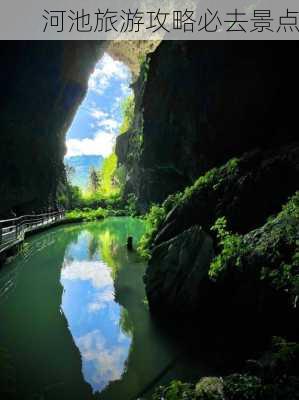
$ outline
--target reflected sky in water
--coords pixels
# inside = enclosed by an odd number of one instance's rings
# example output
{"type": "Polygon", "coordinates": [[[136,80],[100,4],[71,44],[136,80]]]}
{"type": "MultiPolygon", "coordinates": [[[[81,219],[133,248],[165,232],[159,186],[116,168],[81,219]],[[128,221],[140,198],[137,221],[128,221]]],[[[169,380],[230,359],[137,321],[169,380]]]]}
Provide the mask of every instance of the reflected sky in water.
{"type": "Polygon", "coordinates": [[[122,331],[120,324],[122,307],[115,301],[114,284],[111,267],[101,258],[101,237],[96,237],[88,231],[83,231],[79,236],[77,242],[71,244],[67,250],[61,274],[61,282],[64,289],[61,308],[67,319],[69,328],[82,357],[82,370],[84,378],[92,387],[93,391],[102,391],[110,382],[120,379],[124,371],[129,352],[132,337],[122,331]]]}
{"type": "MultiPolygon", "coordinates": [[[[70,225],[54,228],[26,240],[22,253],[0,270],[0,348],[5,349],[13,361],[16,372],[16,400],[35,399],[60,400],[64,399],[81,400],[128,400],[140,397],[151,398],[143,391],[159,378],[159,384],[174,379],[189,381],[195,373],[197,378],[202,365],[182,355],[182,350],[152,319],[145,301],[145,290],[142,279],[146,266],[135,251],[128,252],[126,246],[127,236],[133,236],[135,248],[146,227],[140,219],[124,218],[107,218],[100,222],[70,225]]],[[[0,378],[4,375],[0,365],[0,378]]],[[[0,398],[7,398],[2,395],[0,386],[0,398]]]]}

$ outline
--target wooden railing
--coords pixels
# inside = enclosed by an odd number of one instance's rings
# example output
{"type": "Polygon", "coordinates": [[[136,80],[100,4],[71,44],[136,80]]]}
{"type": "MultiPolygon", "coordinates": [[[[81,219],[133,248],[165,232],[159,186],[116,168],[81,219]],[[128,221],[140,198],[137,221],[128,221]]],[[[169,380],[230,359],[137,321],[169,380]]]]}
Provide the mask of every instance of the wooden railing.
{"type": "Polygon", "coordinates": [[[24,240],[26,232],[31,232],[53,224],[64,219],[64,211],[59,211],[57,212],[50,212],[50,213],[26,215],[16,218],[4,220],[0,220],[0,253],[6,250],[20,242],[24,240]]]}

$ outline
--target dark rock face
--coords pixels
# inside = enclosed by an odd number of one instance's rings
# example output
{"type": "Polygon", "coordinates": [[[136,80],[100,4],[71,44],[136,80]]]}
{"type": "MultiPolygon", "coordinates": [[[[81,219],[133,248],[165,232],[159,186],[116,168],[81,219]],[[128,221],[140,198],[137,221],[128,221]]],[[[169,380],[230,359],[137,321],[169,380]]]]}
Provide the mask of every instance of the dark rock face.
{"type": "Polygon", "coordinates": [[[286,143],[296,138],[297,134],[293,128],[296,114],[295,105],[291,100],[293,92],[297,90],[299,85],[295,65],[288,65],[277,57],[278,52],[283,51],[283,43],[265,43],[222,42],[174,42],[168,41],[161,44],[151,56],[150,66],[142,100],[137,108],[143,115],[143,145],[140,157],[135,160],[137,167],[129,175],[129,185],[139,199],[140,207],[145,210],[151,202],[161,202],[170,194],[193,183],[198,176],[212,167],[221,165],[229,159],[257,147],[265,148],[286,143]],[[142,169],[142,174],[137,173],[142,169]]]}
{"type": "MultiPolygon", "coordinates": [[[[267,218],[281,210],[281,206],[299,189],[299,146],[295,144],[273,150],[263,151],[256,151],[246,154],[238,160],[232,160],[222,167],[216,168],[197,181],[178,202],[176,206],[169,212],[153,243],[152,256],[145,276],[146,290],[150,306],[153,312],[169,318],[181,318],[201,331],[217,337],[217,342],[232,340],[242,347],[242,341],[250,337],[253,343],[258,343],[271,335],[297,334],[293,326],[294,319],[298,318],[298,308],[294,307],[294,278],[299,273],[297,256],[298,250],[298,229],[299,213],[298,195],[289,212],[282,212],[273,220],[267,222],[267,218]],[[216,280],[209,276],[211,258],[203,255],[202,240],[203,228],[208,234],[217,217],[226,217],[233,232],[237,231],[243,233],[240,247],[228,247],[223,256],[223,271],[216,280]],[[225,326],[225,331],[219,330],[220,326],[225,326]]],[[[214,247],[219,253],[219,246],[214,239],[214,247]]],[[[213,248],[212,241],[208,245],[213,248]]]]}
{"type": "Polygon", "coordinates": [[[294,192],[299,189],[299,144],[294,144],[273,150],[263,151],[259,150],[243,155],[233,169],[230,164],[216,170],[209,182],[193,191],[189,199],[181,203],[169,213],[160,230],[155,240],[156,245],[177,235],[195,224],[199,224],[207,230],[213,225],[217,218],[224,216],[228,219],[230,227],[233,231],[244,233],[265,223],[269,216],[278,212],[281,207],[294,192]]]}
{"type": "Polygon", "coordinates": [[[153,308],[159,309],[160,307],[173,310],[181,313],[187,310],[193,311],[205,294],[200,288],[205,288],[205,293],[207,288],[203,281],[208,284],[207,280],[209,266],[214,254],[212,238],[203,231],[200,226],[194,226],[168,241],[154,248],[152,259],[149,264],[146,274],[145,280],[147,289],[147,294],[153,308]]]}
{"type": "Polygon", "coordinates": [[[0,215],[7,216],[12,209],[17,213],[43,209],[55,205],[57,185],[63,174],[63,159],[65,151],[64,135],[76,111],[86,92],[88,78],[96,62],[100,57],[102,43],[96,42],[61,42],[57,41],[41,42],[6,42],[1,45],[1,54],[0,77],[1,81],[0,114],[1,143],[0,148],[1,169],[0,174],[0,215]]]}
{"type": "Polygon", "coordinates": [[[293,299],[296,295],[288,285],[277,288],[269,278],[262,279],[262,270],[265,266],[269,271],[278,271],[278,275],[282,273],[281,266],[289,263],[296,251],[296,240],[298,240],[298,225],[295,218],[287,216],[268,223],[263,227],[246,234],[243,239],[247,246],[245,254],[234,253],[228,259],[228,265],[222,274],[215,280],[210,279],[208,273],[213,253],[212,239],[202,231],[200,227],[194,226],[174,238],[155,247],[145,276],[146,290],[150,307],[153,313],[169,321],[180,321],[178,328],[184,327],[188,333],[192,327],[192,334],[198,333],[207,340],[212,340],[213,344],[222,348],[232,346],[232,351],[251,351],[266,341],[272,335],[284,335],[294,338],[298,337],[299,332],[294,322],[298,317],[298,308],[294,307],[293,299]]]}

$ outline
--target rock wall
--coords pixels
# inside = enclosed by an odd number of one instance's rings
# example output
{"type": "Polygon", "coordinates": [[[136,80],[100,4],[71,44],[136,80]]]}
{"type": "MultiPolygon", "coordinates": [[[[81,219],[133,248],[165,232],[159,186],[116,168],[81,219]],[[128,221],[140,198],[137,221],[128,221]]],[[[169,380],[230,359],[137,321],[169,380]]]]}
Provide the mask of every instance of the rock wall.
{"type": "MultiPolygon", "coordinates": [[[[140,154],[135,160],[135,167],[132,166],[132,161],[122,160],[129,165],[128,188],[136,194],[141,211],[145,211],[150,203],[163,201],[167,195],[193,183],[198,176],[212,167],[222,164],[230,158],[255,148],[267,148],[287,142],[298,135],[295,129],[296,106],[292,100],[292,94],[298,90],[298,80],[295,65],[285,62],[278,54],[285,52],[283,43],[245,42],[179,42],[162,42],[151,55],[148,71],[140,105],[135,112],[143,114],[143,124],[142,128],[143,142],[140,154]]],[[[294,51],[294,45],[289,43],[289,51],[294,51]]],[[[141,95],[137,86],[137,99],[141,95]]],[[[119,140],[126,142],[125,137],[119,140]]]]}
{"type": "Polygon", "coordinates": [[[12,210],[18,214],[35,210],[42,210],[55,205],[57,185],[63,174],[63,159],[65,152],[65,134],[73,118],[76,111],[86,92],[88,78],[104,47],[101,42],[75,42],[35,41],[33,42],[2,42],[1,49],[0,80],[1,84],[0,107],[0,158],[1,162],[0,177],[0,215],[5,217],[10,216],[12,210]]]}
{"type": "Polygon", "coordinates": [[[276,150],[246,154],[238,160],[233,160],[221,167],[213,169],[199,179],[176,200],[176,205],[170,210],[165,210],[165,218],[160,224],[152,244],[150,261],[145,275],[146,292],[152,312],[168,321],[180,319],[183,327],[192,326],[193,331],[210,337],[225,347],[230,340],[244,350],[244,344],[248,339],[254,346],[273,335],[287,335],[294,340],[298,340],[298,331],[293,322],[298,316],[297,300],[299,293],[298,279],[299,275],[298,251],[299,219],[299,145],[294,143],[276,150]],[[228,226],[220,228],[221,234],[216,235],[214,225],[218,218],[226,218],[228,226]]]}

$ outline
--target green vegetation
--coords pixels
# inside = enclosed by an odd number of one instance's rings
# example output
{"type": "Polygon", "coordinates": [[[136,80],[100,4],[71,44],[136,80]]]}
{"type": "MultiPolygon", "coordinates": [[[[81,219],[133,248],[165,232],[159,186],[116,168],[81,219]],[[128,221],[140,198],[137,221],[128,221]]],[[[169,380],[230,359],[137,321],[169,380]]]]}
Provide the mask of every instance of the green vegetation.
{"type": "Polygon", "coordinates": [[[144,217],[146,224],[146,231],[141,239],[140,244],[138,250],[142,257],[149,259],[150,257],[150,247],[158,231],[166,217],[168,213],[173,208],[178,205],[182,197],[182,193],[178,192],[169,196],[161,205],[153,204],[148,212],[144,217]]]}
{"type": "Polygon", "coordinates": [[[102,166],[100,173],[100,177],[99,194],[103,196],[105,198],[110,197],[118,193],[120,189],[117,187],[115,182],[114,175],[116,171],[117,167],[117,157],[115,153],[113,153],[105,159],[102,166]]]}
{"type": "Polygon", "coordinates": [[[223,377],[207,377],[201,378],[197,384],[184,383],[180,381],[172,381],[168,385],[158,387],[153,395],[152,400],[180,400],[184,399],[189,400],[294,400],[299,399],[299,382],[298,373],[299,351],[299,345],[296,343],[289,342],[282,338],[274,337],[271,350],[265,353],[257,360],[251,360],[251,364],[256,365],[256,371],[255,375],[251,373],[236,373],[223,377]]]}
{"type": "Polygon", "coordinates": [[[219,168],[214,168],[198,178],[192,186],[186,187],[184,191],[175,193],[171,195],[163,202],[161,206],[157,205],[152,206],[145,217],[148,227],[147,231],[142,239],[140,249],[140,253],[144,256],[148,258],[150,254],[150,246],[159,230],[168,213],[175,207],[181,207],[191,199],[195,195],[199,192],[213,191],[217,190],[218,186],[227,179],[228,176],[231,177],[238,172],[238,167],[239,161],[236,157],[230,160],[223,166],[219,168]]]}
{"type": "Polygon", "coordinates": [[[134,94],[130,95],[122,102],[121,107],[123,121],[121,126],[120,129],[120,134],[124,134],[125,133],[132,127],[134,116],[135,103],[134,98],[134,94]]]}
{"type": "Polygon", "coordinates": [[[229,160],[226,164],[218,168],[214,168],[210,170],[203,175],[198,178],[192,186],[186,188],[181,195],[182,196],[178,199],[180,204],[188,201],[195,194],[201,191],[210,190],[214,191],[224,182],[230,177],[233,178],[234,174],[237,174],[238,172],[239,159],[235,158],[229,160]]]}
{"type": "Polygon", "coordinates": [[[143,54],[140,58],[139,60],[140,64],[140,79],[142,80],[143,86],[147,82],[148,78],[148,75],[150,67],[150,56],[145,54],[143,54]]]}
{"type": "Polygon", "coordinates": [[[153,239],[161,224],[164,220],[166,215],[165,212],[165,208],[157,205],[152,205],[149,211],[144,218],[146,223],[146,230],[140,241],[138,249],[139,254],[146,259],[150,259],[150,244],[152,243],[153,239]]]}
{"type": "Polygon", "coordinates": [[[242,240],[240,235],[234,234],[227,230],[227,221],[225,217],[220,217],[222,218],[217,219],[215,223],[211,228],[212,231],[216,231],[218,240],[222,250],[219,255],[215,257],[210,266],[209,274],[211,278],[216,278],[222,270],[224,270],[228,261],[233,255],[237,255],[235,262],[235,266],[240,266],[241,258],[244,248],[242,244],[242,240]]]}
{"type": "Polygon", "coordinates": [[[241,270],[248,268],[259,268],[261,279],[267,281],[277,290],[282,290],[289,293],[294,303],[299,292],[299,243],[298,239],[299,229],[299,192],[297,192],[287,203],[276,217],[272,217],[264,226],[245,235],[239,235],[231,233],[227,229],[226,219],[222,218],[218,219],[212,229],[217,232],[217,236],[220,242],[221,251],[214,259],[211,264],[209,274],[213,279],[217,279],[224,273],[237,267],[241,270]]]}
{"type": "Polygon", "coordinates": [[[223,380],[222,378],[214,377],[204,377],[196,384],[195,389],[195,394],[196,398],[204,400],[222,400],[223,398],[223,380]]]}
{"type": "Polygon", "coordinates": [[[64,189],[61,189],[58,195],[58,202],[63,208],[68,209],[72,209],[80,207],[83,203],[83,199],[81,189],[77,186],[73,186],[68,183],[66,183],[63,188],[64,189]]]}
{"type": "Polygon", "coordinates": [[[193,385],[192,385],[188,383],[184,383],[178,380],[173,380],[175,381],[170,382],[170,384],[166,386],[159,386],[155,392],[155,393],[152,398],[154,400],[188,400],[195,399],[193,385]]]}
{"type": "Polygon", "coordinates": [[[75,222],[78,221],[92,221],[105,218],[107,215],[107,211],[102,208],[99,208],[95,210],[87,208],[83,208],[85,209],[77,209],[70,211],[66,213],[66,217],[67,219],[75,222]]]}

